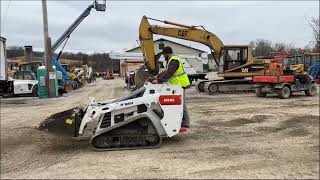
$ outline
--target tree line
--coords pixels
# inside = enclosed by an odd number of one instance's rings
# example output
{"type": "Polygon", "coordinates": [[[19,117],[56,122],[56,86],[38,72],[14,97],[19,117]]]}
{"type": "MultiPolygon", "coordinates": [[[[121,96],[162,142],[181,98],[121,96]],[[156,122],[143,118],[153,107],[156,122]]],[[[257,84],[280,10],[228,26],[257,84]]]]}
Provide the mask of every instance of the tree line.
{"type": "MultiPolygon", "coordinates": [[[[282,52],[284,51],[290,53],[288,54],[296,55],[300,53],[301,53],[302,48],[298,48],[296,47],[292,44],[288,44],[279,42],[273,43],[272,41],[264,39],[256,39],[255,41],[251,41],[250,44],[252,47],[254,56],[270,56],[271,52],[282,52]]],[[[88,54],[80,52],[76,53],[70,52],[65,52],[61,54],[60,58],[63,59],[67,59],[78,60],[85,64],[95,63],[98,66],[104,68],[108,68],[106,67],[111,66],[112,62],[111,58],[109,57],[109,53],[98,53],[88,54]]],[[[7,50],[7,57],[10,58],[24,56],[24,48],[20,47],[9,47],[7,50]]],[[[305,51],[310,52],[319,52],[316,46],[312,48],[308,47],[303,48],[305,51]]],[[[43,53],[44,52],[34,51],[33,54],[34,57],[41,57],[43,53]]]]}
{"type": "MultiPolygon", "coordinates": [[[[297,55],[301,54],[302,50],[302,48],[296,48],[293,44],[279,43],[273,43],[272,41],[263,39],[258,39],[250,42],[250,45],[253,49],[253,55],[256,57],[265,57],[270,56],[272,52],[286,52],[292,55],[297,55]]],[[[311,52],[312,50],[313,49],[304,48],[305,51],[307,51],[311,52]]]]}
{"type": "MultiPolygon", "coordinates": [[[[79,60],[78,61],[80,62],[75,64],[72,63],[68,65],[72,66],[82,64],[87,64],[87,65],[92,67],[95,71],[101,72],[105,72],[109,68],[113,67],[116,72],[119,68],[119,64],[116,60],[112,60],[109,56],[109,53],[98,53],[88,54],[80,52],[76,53],[70,52],[63,52],[60,57],[59,59],[79,60]]],[[[25,51],[23,47],[13,46],[7,48],[7,58],[12,58],[21,57],[25,56],[25,51]]],[[[33,57],[41,57],[43,56],[43,52],[39,51],[33,51],[33,57]]],[[[55,53],[54,56],[56,57],[59,55],[55,53]]]]}

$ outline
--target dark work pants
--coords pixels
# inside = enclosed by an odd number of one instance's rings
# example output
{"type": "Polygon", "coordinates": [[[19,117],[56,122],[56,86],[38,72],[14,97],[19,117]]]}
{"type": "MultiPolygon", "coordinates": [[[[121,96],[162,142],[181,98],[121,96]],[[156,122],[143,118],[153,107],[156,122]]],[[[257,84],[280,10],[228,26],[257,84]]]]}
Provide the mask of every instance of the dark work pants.
{"type": "Polygon", "coordinates": [[[184,127],[188,127],[189,129],[190,125],[190,118],[188,113],[187,104],[186,106],[186,101],[185,88],[183,91],[184,95],[183,93],[183,117],[181,126],[184,127]]]}

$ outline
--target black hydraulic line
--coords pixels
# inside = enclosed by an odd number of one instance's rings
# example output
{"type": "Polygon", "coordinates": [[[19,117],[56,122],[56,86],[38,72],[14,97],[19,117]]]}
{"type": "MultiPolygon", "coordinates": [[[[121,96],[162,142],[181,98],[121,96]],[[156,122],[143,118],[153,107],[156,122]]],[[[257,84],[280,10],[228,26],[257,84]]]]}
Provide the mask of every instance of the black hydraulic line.
{"type": "Polygon", "coordinates": [[[209,33],[211,33],[205,29],[204,26],[200,25],[195,25],[197,26],[193,25],[189,26],[190,25],[185,25],[172,22],[164,20],[155,19],[153,18],[147,17],[147,19],[149,19],[155,21],[161,22],[167,24],[169,24],[182,27],[193,29],[197,27],[200,27],[205,31],[209,33]]]}
{"type": "Polygon", "coordinates": [[[56,59],[58,61],[65,47],[68,40],[69,40],[70,36],[68,36],[63,46],[58,55],[56,59]]]}
{"type": "Polygon", "coordinates": [[[148,17],[147,18],[147,19],[154,20],[155,21],[162,22],[165,23],[163,22],[165,21],[156,19],[148,17]]]}

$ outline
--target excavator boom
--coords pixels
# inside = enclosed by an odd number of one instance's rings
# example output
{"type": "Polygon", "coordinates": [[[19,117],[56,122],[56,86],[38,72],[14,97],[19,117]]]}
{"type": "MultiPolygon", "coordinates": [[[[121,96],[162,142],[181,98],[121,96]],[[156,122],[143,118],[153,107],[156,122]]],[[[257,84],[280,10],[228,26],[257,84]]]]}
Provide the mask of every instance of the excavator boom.
{"type": "Polygon", "coordinates": [[[162,53],[155,55],[154,43],[153,38],[153,34],[162,35],[200,43],[207,46],[210,50],[215,62],[218,67],[218,76],[223,77],[223,79],[228,81],[215,81],[207,80],[199,82],[195,87],[200,91],[205,91],[212,93],[220,91],[224,91],[224,88],[228,90],[232,87],[231,89],[241,90],[246,89],[251,89],[251,82],[249,79],[254,75],[258,75],[263,74],[264,68],[264,64],[269,62],[268,60],[262,59],[254,59],[252,55],[252,48],[248,45],[224,45],[220,39],[215,34],[208,31],[202,26],[191,26],[173,22],[154,19],[143,16],[141,22],[139,30],[139,36],[141,47],[145,62],[145,66],[138,70],[135,75],[135,82],[136,88],[141,87],[149,76],[155,76],[158,72],[158,59],[162,53]],[[150,25],[149,20],[158,21],[169,26],[150,25]],[[246,77],[249,80],[245,80],[246,77]]]}
{"type": "Polygon", "coordinates": [[[195,42],[198,42],[205,45],[209,47],[212,54],[215,60],[216,64],[219,64],[219,60],[221,55],[221,51],[224,45],[220,39],[214,34],[206,30],[202,27],[203,29],[196,28],[199,26],[190,26],[172,22],[168,21],[162,21],[150,18],[143,16],[140,26],[139,31],[139,37],[141,45],[142,51],[144,53],[146,64],[149,70],[157,72],[157,61],[154,53],[153,34],[163,35],[180,39],[183,39],[195,42]],[[168,24],[176,27],[169,27],[154,25],[149,25],[148,19],[159,21],[168,24]]]}

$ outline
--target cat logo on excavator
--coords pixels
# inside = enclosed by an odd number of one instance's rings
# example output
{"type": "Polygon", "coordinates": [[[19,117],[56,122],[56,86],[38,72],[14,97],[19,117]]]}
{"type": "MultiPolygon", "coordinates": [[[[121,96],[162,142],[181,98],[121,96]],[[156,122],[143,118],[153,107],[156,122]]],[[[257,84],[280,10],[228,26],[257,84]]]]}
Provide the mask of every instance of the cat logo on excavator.
{"type": "Polygon", "coordinates": [[[241,68],[241,71],[244,72],[249,72],[249,69],[247,68],[241,68]]]}
{"type": "Polygon", "coordinates": [[[183,37],[187,36],[188,31],[182,30],[178,30],[178,36],[182,36],[183,37]]]}

